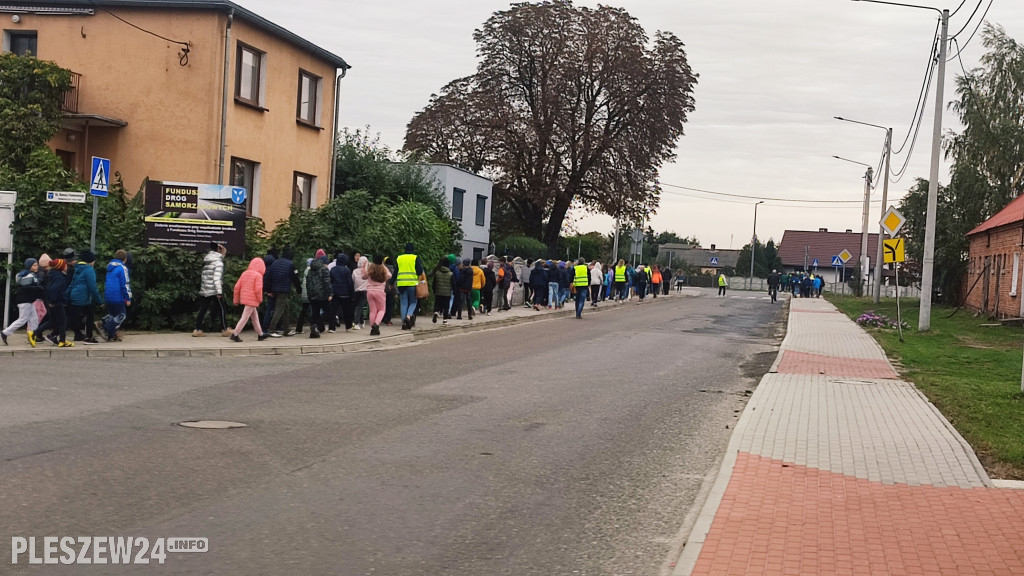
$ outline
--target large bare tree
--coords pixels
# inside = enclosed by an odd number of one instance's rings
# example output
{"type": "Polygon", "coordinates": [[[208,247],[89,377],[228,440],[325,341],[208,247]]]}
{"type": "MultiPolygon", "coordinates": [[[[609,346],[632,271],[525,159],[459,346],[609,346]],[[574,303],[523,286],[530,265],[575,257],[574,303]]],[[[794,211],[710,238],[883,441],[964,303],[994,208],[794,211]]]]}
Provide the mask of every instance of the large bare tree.
{"type": "Polygon", "coordinates": [[[693,90],[698,78],[688,65],[683,43],[670,32],[656,32],[652,40],[635,19],[622,9],[602,5],[595,9],[574,6],[570,0],[555,0],[547,2],[514,4],[510,9],[494,13],[474,35],[480,58],[476,74],[450,82],[409,122],[405,150],[422,153],[432,161],[450,163],[494,178],[498,211],[512,220],[506,224],[543,241],[553,250],[570,207],[622,217],[626,221],[638,221],[658,207],[657,168],[672,157],[688,114],[694,110],[693,90]]]}

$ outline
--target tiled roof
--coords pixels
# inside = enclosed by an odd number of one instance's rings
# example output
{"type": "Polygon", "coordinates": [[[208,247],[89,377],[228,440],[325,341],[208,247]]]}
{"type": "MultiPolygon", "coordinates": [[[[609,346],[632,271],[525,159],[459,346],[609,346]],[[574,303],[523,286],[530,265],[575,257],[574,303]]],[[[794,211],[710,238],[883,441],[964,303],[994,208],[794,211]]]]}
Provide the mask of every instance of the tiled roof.
{"type": "Polygon", "coordinates": [[[1024,220],[1024,195],[1020,195],[999,212],[969,232],[968,236],[1009,224],[1013,224],[1024,220]]]}
{"type": "MultiPolygon", "coordinates": [[[[807,262],[809,267],[815,258],[819,260],[819,267],[829,267],[833,256],[839,255],[844,249],[849,251],[853,255],[847,263],[848,267],[855,267],[859,261],[862,237],[862,233],[842,232],[798,231],[786,230],[779,246],[779,254],[784,266],[803,267],[805,255],[805,247],[807,247],[807,262]]],[[[873,262],[877,249],[878,233],[870,233],[868,243],[868,255],[873,262]]]]}
{"type": "Polygon", "coordinates": [[[681,244],[665,244],[659,246],[659,254],[663,251],[672,251],[674,259],[682,259],[688,264],[696,266],[703,266],[707,267],[711,266],[711,257],[718,258],[718,267],[735,267],[739,256],[740,250],[735,250],[717,249],[713,250],[681,244]]]}

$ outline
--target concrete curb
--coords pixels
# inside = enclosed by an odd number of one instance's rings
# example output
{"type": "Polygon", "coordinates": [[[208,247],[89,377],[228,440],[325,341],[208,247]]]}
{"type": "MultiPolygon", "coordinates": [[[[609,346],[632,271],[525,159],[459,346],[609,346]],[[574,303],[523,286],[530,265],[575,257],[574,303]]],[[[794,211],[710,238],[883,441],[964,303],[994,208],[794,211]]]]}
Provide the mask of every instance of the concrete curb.
{"type": "Polygon", "coordinates": [[[731,435],[720,469],[709,492],[706,500],[677,561],[672,576],[688,576],[692,573],[725,493],[734,469],[743,435],[752,418],[751,413],[755,410],[762,395],[762,385],[767,375],[762,378],[747,404],[731,435]]]}

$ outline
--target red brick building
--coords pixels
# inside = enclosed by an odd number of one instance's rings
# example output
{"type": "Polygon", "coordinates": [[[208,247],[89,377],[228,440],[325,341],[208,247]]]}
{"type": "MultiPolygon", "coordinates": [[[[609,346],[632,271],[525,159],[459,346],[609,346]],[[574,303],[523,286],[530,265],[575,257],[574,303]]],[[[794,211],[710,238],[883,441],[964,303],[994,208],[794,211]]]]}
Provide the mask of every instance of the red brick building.
{"type": "Polygon", "coordinates": [[[969,232],[969,262],[965,290],[969,290],[965,305],[969,308],[998,318],[1019,317],[1024,316],[1024,299],[1021,295],[1021,254],[1024,243],[1024,196],[1020,196],[991,218],[969,232]]]}

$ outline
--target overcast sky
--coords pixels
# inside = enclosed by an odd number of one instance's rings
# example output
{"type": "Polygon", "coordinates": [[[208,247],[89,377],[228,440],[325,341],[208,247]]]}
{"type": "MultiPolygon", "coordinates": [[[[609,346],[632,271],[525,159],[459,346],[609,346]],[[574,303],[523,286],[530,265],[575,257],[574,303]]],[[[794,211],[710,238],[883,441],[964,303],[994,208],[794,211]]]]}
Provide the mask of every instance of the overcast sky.
{"type": "MultiPolygon", "coordinates": [[[[685,42],[691,68],[701,76],[695,92],[696,108],[679,143],[677,161],[662,167],[661,179],[666,191],[651,226],[698,238],[705,247],[739,248],[751,240],[755,200],[715,196],[668,185],[767,198],[757,209],[758,238],[781,240],[784,230],[861,230],[864,167],[831,158],[835,155],[875,165],[882,151],[884,131],[833,120],[834,115],[894,128],[897,149],[909,129],[938,18],[934,11],[839,0],[623,0],[605,3],[624,7],[650,34],[659,29],[673,32],[685,42]],[[845,201],[849,204],[783,203],[780,199],[845,201]]],[[[327,0],[234,0],[240,4],[346,59],[353,67],[342,83],[341,125],[355,128],[369,126],[392,149],[401,148],[407,123],[447,81],[473,73],[477,62],[472,34],[493,12],[509,8],[510,3],[491,0],[386,0],[346,2],[327,0]]],[[[928,177],[934,105],[930,98],[918,141],[904,179],[890,186],[889,203],[896,204],[917,177],[928,177]]],[[[1002,25],[1012,37],[1024,42],[1024,1],[994,0],[985,20],[1002,25]]],[[[967,0],[950,22],[950,36],[962,28],[980,0],[967,0]]],[[[612,230],[611,218],[583,217],[576,225],[581,232],[612,230]]],[[[962,55],[968,70],[976,65],[983,51],[979,32],[962,55]]],[[[953,100],[958,62],[947,64],[946,101],[953,100]]],[[[881,209],[881,184],[874,193],[870,221],[875,232],[881,209]]],[[[917,0],[911,3],[955,10],[961,0],[917,0]]],[[[965,42],[990,1],[981,0],[981,7],[958,40],[965,42]]],[[[958,129],[953,112],[944,112],[943,129],[958,129]]],[[[906,150],[892,162],[897,169],[905,159],[906,150]]],[[[944,164],[939,181],[949,182],[944,164]]],[[[575,4],[593,6],[598,2],[579,1],[575,4]]]]}

